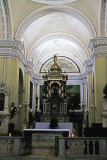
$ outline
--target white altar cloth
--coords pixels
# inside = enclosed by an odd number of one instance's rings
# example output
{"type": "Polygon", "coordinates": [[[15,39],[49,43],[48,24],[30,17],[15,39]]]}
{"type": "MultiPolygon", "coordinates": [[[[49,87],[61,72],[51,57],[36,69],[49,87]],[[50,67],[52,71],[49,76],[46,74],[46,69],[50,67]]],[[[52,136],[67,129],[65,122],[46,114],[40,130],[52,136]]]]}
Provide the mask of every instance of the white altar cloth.
{"type": "MultiPolygon", "coordinates": [[[[71,122],[59,122],[58,125],[57,129],[64,129],[62,130],[67,129],[71,130],[70,131],[70,133],[72,133],[73,127],[73,123],[71,122]]],[[[50,125],[49,127],[50,123],[51,122],[36,122],[35,127],[37,129],[50,129],[50,125]]],[[[51,128],[51,130],[52,130],[52,129],[51,128]]]]}
{"type": "Polygon", "coordinates": [[[34,133],[67,133],[70,138],[70,129],[23,129],[23,130],[25,134],[29,133],[33,134],[34,133]]]}

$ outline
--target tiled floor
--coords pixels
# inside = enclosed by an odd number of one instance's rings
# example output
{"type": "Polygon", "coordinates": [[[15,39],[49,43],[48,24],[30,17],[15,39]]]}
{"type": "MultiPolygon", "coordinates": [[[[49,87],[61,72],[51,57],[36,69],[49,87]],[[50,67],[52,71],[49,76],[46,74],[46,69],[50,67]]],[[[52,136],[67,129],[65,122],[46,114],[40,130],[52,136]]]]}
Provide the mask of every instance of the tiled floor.
{"type": "Polygon", "coordinates": [[[55,156],[55,144],[54,140],[50,141],[42,141],[32,142],[32,155],[37,156],[42,156],[40,157],[44,156],[42,157],[47,156],[45,157],[50,156],[55,156]]]}

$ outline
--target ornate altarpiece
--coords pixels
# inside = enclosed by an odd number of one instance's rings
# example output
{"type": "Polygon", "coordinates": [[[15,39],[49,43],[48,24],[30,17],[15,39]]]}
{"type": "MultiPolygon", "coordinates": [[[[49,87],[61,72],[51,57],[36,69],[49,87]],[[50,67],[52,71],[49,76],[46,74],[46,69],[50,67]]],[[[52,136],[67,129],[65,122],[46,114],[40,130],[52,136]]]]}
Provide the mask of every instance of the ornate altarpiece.
{"type": "Polygon", "coordinates": [[[57,58],[58,57],[54,56],[54,64],[51,66],[50,71],[51,72],[46,73],[43,76],[44,83],[43,88],[43,108],[41,120],[44,121],[50,121],[51,117],[57,117],[57,118],[59,122],[64,121],[62,122],[66,121],[66,123],[69,119],[67,115],[68,113],[67,98],[66,87],[66,83],[68,76],[66,74],[62,74],[61,68],[60,67],[57,63],[57,58]]]}

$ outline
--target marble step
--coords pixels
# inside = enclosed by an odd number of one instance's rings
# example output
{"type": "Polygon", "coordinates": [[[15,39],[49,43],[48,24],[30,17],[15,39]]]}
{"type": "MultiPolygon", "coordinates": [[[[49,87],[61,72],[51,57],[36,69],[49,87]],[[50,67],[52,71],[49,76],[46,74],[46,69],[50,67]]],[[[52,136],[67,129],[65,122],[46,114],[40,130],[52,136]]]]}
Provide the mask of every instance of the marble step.
{"type": "Polygon", "coordinates": [[[107,160],[107,157],[100,156],[96,157],[95,156],[89,157],[72,157],[64,158],[52,157],[48,156],[50,157],[38,157],[30,155],[30,156],[16,157],[3,157],[1,158],[0,156],[0,160],[107,160]]]}

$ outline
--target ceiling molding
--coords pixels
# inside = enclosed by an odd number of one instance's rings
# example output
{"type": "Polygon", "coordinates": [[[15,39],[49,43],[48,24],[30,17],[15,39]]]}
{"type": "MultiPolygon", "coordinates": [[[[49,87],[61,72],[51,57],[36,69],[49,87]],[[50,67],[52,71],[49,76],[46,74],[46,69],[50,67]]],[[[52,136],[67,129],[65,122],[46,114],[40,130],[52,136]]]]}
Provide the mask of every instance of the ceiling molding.
{"type": "Polygon", "coordinates": [[[54,4],[52,5],[60,4],[64,4],[74,2],[78,0],[30,0],[30,1],[38,3],[47,4],[54,4]]]}
{"type": "MultiPolygon", "coordinates": [[[[66,54],[66,58],[67,56],[70,60],[71,58],[73,62],[78,66],[79,66],[80,73],[84,73],[84,70],[83,63],[79,58],[74,56],[75,55],[70,54],[72,55],[68,55],[68,53],[66,52],[62,52],[60,57],[65,57],[66,54]]],[[[54,55],[57,55],[57,53],[52,53],[52,54],[44,57],[40,60],[38,65],[36,65],[35,71],[38,75],[40,72],[41,67],[43,64],[44,63],[48,60],[46,59],[49,59],[53,58],[54,55]]],[[[59,56],[59,55],[58,54],[58,56],[59,56]]]]}
{"type": "MultiPolygon", "coordinates": [[[[6,15],[5,8],[3,0],[1,0],[0,3],[0,10],[2,18],[2,22],[3,34],[2,33],[3,39],[7,39],[7,22],[6,15]]],[[[0,16],[0,18],[1,18],[1,17],[0,16]]]]}
{"type": "Polygon", "coordinates": [[[12,39],[13,37],[13,23],[11,9],[10,1],[8,0],[1,0],[0,3],[0,7],[1,17],[0,17],[2,20],[3,35],[2,39],[12,39]]]}
{"type": "Polygon", "coordinates": [[[67,15],[75,17],[77,19],[83,23],[86,27],[90,33],[91,37],[92,38],[96,37],[96,31],[93,24],[92,23],[88,18],[88,17],[78,10],[72,7],[64,6],[44,6],[46,7],[42,7],[33,12],[26,17],[25,18],[20,24],[17,30],[15,37],[16,39],[21,40],[21,38],[23,34],[30,24],[37,20],[38,18],[42,17],[51,13],[60,13],[67,14],[67,15]]]}
{"type": "Polygon", "coordinates": [[[53,34],[49,34],[41,38],[37,41],[35,43],[35,40],[31,47],[28,53],[28,57],[29,59],[32,55],[30,54],[34,52],[32,52],[35,46],[35,50],[42,44],[47,41],[50,40],[60,38],[65,39],[71,41],[75,43],[82,49],[83,49],[87,56],[88,59],[90,56],[89,50],[83,42],[78,38],[70,34],[64,33],[53,33],[55,34],[51,33],[53,34]]]}

